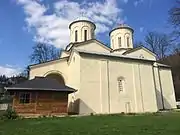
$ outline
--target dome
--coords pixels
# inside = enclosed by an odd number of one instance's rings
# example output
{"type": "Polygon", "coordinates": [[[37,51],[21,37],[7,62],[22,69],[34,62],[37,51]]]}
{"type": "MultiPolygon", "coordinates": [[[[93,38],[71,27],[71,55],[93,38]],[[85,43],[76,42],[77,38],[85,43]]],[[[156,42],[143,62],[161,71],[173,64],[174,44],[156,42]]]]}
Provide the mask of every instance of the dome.
{"type": "Polygon", "coordinates": [[[119,27],[131,27],[129,25],[125,24],[120,24],[119,27]]]}
{"type": "Polygon", "coordinates": [[[76,20],[75,18],[75,21],[82,20],[90,21],[90,19],[88,17],[82,16],[80,18],[79,16],[76,20]]]}
{"type": "Polygon", "coordinates": [[[88,18],[86,17],[78,17],[78,18],[74,20],[74,21],[69,24],[69,30],[71,26],[71,25],[75,23],[81,22],[85,22],[90,23],[94,26],[94,30],[96,29],[96,25],[88,18]]]}
{"type": "Polygon", "coordinates": [[[86,17],[80,17],[78,18],[69,25],[70,33],[70,41],[71,43],[80,42],[85,42],[83,41],[94,39],[95,34],[94,33],[96,32],[94,32],[96,28],[95,24],[92,22],[86,17]]]}
{"type": "Polygon", "coordinates": [[[125,24],[121,24],[120,23],[119,28],[127,28],[132,30],[133,33],[134,31],[129,25],[125,24]]]}
{"type": "Polygon", "coordinates": [[[111,47],[114,51],[115,50],[122,48],[128,49],[133,48],[133,33],[134,31],[129,25],[125,24],[121,24],[119,25],[115,28],[111,30],[109,34],[110,37],[111,47]]]}
{"type": "Polygon", "coordinates": [[[115,28],[110,31],[109,35],[110,35],[112,31],[119,29],[128,29],[132,31],[133,34],[134,32],[133,28],[126,24],[121,24],[119,25],[115,28]]]}

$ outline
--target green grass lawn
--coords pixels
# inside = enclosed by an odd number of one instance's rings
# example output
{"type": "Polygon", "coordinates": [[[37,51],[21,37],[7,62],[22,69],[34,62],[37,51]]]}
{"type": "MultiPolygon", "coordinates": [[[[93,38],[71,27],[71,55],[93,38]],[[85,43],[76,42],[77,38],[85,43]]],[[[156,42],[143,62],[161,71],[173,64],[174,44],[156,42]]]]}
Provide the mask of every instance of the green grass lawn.
{"type": "Polygon", "coordinates": [[[0,135],[180,135],[180,113],[175,112],[173,113],[167,113],[155,115],[151,114],[146,115],[130,116],[115,115],[101,116],[93,116],[75,117],[53,118],[46,118],[30,119],[14,120],[4,121],[0,121],[0,135]]]}

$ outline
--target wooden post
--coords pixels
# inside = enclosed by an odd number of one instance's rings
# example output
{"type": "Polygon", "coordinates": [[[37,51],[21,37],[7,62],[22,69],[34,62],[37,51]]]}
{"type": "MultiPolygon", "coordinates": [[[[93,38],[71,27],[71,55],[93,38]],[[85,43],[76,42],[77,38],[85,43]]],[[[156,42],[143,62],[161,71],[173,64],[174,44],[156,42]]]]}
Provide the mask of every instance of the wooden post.
{"type": "Polygon", "coordinates": [[[13,96],[12,109],[14,109],[14,104],[16,103],[14,103],[16,99],[16,92],[14,92],[13,96]]]}
{"type": "Polygon", "coordinates": [[[37,110],[37,101],[38,97],[37,99],[38,92],[35,92],[36,96],[35,94],[35,114],[37,110]]]}

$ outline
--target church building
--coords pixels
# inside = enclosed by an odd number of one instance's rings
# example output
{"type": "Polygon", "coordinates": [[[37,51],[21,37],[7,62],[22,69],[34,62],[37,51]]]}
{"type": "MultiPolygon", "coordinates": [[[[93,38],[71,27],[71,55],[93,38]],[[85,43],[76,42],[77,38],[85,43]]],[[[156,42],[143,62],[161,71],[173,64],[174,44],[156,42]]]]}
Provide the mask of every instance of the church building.
{"type": "Polygon", "coordinates": [[[146,48],[144,47],[133,48],[133,35],[134,31],[130,26],[123,24],[116,27],[109,32],[110,46],[104,44],[96,39],[95,34],[96,25],[92,22],[88,20],[78,20],[73,22],[69,25],[70,35],[70,42],[62,52],[59,59],[46,62],[41,64],[29,65],[30,69],[29,80],[34,79],[36,76],[53,78],[57,80],[63,85],[67,86],[74,89],[74,91],[68,95],[68,106],[67,111],[72,113],[83,114],[87,114],[94,113],[98,114],[121,113],[132,113],[155,112],[159,110],[170,109],[176,108],[176,103],[171,70],[170,66],[158,63],[155,54],[146,48]]]}

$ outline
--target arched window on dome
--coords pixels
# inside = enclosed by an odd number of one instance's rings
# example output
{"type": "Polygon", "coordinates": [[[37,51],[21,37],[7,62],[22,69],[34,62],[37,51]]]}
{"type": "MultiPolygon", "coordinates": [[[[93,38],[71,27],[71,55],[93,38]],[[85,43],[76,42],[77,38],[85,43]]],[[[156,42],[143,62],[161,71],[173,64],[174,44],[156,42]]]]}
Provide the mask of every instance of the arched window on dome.
{"type": "Polygon", "coordinates": [[[84,30],[84,41],[88,40],[87,39],[87,30],[84,30]]]}
{"type": "Polygon", "coordinates": [[[91,38],[94,39],[94,29],[92,29],[91,32],[91,38]]]}
{"type": "Polygon", "coordinates": [[[125,81],[124,77],[120,77],[117,79],[118,91],[120,92],[124,92],[125,88],[125,81]]]}
{"type": "Polygon", "coordinates": [[[118,37],[118,44],[120,48],[121,46],[121,37],[118,37]]]}
{"type": "Polygon", "coordinates": [[[114,49],[114,39],[112,39],[112,45],[114,49]]]}
{"type": "Polygon", "coordinates": [[[127,47],[131,46],[130,45],[130,40],[129,42],[130,39],[131,38],[127,37],[127,47]]]}
{"type": "Polygon", "coordinates": [[[78,31],[76,29],[75,34],[75,42],[77,42],[78,38],[78,31]]]}

